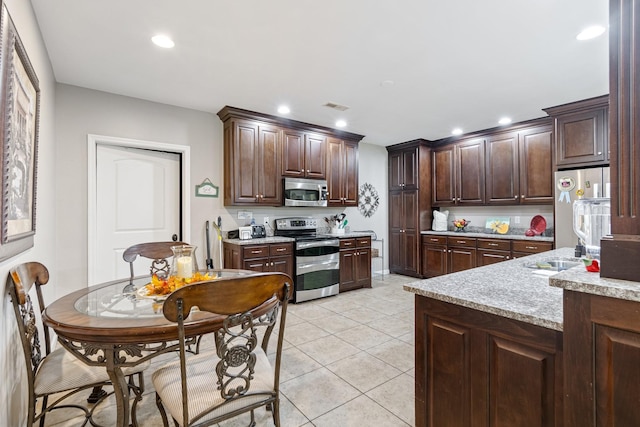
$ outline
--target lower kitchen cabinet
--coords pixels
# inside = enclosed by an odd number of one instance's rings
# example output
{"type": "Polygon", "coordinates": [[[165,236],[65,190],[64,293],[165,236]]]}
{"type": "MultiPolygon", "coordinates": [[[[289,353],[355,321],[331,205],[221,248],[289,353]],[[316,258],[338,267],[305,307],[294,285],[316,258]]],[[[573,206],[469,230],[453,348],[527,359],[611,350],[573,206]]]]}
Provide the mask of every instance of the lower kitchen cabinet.
{"type": "Polygon", "coordinates": [[[525,240],[514,240],[512,243],[512,258],[518,258],[541,252],[545,252],[553,249],[553,243],[549,242],[544,242],[525,240]]]}
{"type": "Polygon", "coordinates": [[[263,272],[281,272],[289,275],[293,281],[294,275],[294,254],[293,243],[280,243],[245,245],[240,245],[227,242],[224,242],[224,268],[241,269],[263,272]]]}
{"type": "Polygon", "coordinates": [[[493,264],[511,259],[511,241],[498,239],[483,239],[479,238],[477,241],[477,267],[493,264]]]}
{"type": "MultiPolygon", "coordinates": [[[[551,427],[563,425],[563,375],[562,332],[556,331],[422,296],[416,294],[416,369],[415,399],[417,427],[515,426],[551,427]]],[[[570,426],[594,425],[586,423],[577,423],[570,426]]]]}
{"type": "Polygon", "coordinates": [[[447,241],[448,245],[448,272],[453,273],[477,267],[476,253],[476,238],[452,237],[448,237],[447,241]]]}
{"type": "Polygon", "coordinates": [[[448,261],[447,239],[445,236],[429,235],[422,235],[422,265],[423,275],[426,277],[434,277],[446,274],[448,273],[448,261]]]}
{"type": "Polygon", "coordinates": [[[350,238],[340,239],[340,292],[367,287],[371,287],[371,237],[360,237],[358,238],[350,238]]]}
{"type": "Polygon", "coordinates": [[[564,289],[564,313],[565,389],[565,426],[638,426],[640,421],[640,406],[637,401],[640,394],[640,370],[637,365],[640,358],[640,302],[631,301],[571,291],[564,289]]]}

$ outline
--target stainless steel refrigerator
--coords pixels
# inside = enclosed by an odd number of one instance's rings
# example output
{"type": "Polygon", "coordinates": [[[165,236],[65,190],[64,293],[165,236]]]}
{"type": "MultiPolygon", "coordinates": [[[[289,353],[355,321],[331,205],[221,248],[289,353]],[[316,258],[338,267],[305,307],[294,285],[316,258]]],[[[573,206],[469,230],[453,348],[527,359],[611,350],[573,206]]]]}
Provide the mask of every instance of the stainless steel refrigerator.
{"type": "Polygon", "coordinates": [[[610,171],[608,166],[604,168],[594,168],[559,171],[555,173],[554,225],[555,235],[555,248],[570,247],[575,247],[578,242],[578,238],[573,229],[573,201],[578,198],[577,191],[582,190],[583,193],[582,198],[610,197],[610,171]]]}

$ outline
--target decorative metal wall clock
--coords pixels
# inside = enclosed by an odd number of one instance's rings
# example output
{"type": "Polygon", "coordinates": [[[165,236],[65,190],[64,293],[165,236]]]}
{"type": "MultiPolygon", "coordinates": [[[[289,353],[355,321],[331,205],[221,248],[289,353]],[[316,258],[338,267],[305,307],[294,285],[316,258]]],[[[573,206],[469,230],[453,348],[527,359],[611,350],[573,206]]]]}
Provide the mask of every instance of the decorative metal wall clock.
{"type": "Polygon", "coordinates": [[[366,217],[370,217],[374,214],[377,209],[379,205],[379,196],[377,191],[370,183],[365,183],[360,186],[359,195],[359,199],[358,208],[361,214],[366,217]]]}

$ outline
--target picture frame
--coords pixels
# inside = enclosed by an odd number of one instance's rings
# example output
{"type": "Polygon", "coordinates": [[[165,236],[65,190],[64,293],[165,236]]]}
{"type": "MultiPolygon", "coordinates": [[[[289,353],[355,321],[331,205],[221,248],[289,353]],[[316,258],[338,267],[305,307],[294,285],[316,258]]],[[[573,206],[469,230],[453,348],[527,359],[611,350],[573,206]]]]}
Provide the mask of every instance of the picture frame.
{"type": "Polygon", "coordinates": [[[1,176],[1,186],[0,261],[16,255],[33,246],[36,227],[36,201],[37,167],[40,109],[40,90],[37,76],[4,2],[2,1],[0,23],[1,48],[0,55],[1,84],[0,97],[0,157],[2,163],[1,176]]]}

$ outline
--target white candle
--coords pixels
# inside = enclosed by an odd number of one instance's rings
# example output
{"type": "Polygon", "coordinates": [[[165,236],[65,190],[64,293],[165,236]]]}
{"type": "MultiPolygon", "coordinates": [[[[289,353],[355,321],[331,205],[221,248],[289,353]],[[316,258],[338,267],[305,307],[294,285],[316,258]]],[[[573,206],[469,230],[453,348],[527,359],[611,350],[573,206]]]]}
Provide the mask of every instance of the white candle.
{"type": "Polygon", "coordinates": [[[180,278],[189,278],[192,276],[193,270],[192,258],[184,256],[177,259],[177,276],[180,278]]]}

